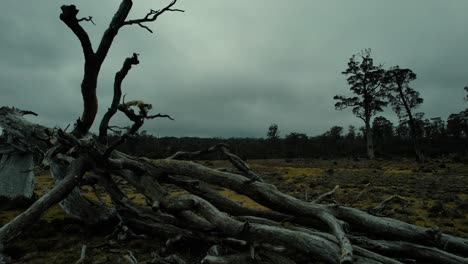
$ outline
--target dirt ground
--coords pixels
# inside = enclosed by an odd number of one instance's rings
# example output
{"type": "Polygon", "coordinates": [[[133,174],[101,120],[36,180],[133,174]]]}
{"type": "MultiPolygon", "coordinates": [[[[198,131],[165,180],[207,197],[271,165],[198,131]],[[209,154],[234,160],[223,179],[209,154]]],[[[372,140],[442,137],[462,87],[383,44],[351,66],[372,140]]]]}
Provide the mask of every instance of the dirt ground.
{"type": "MultiPolygon", "coordinates": [[[[410,223],[428,227],[438,226],[444,232],[468,238],[468,164],[437,160],[421,165],[409,160],[383,160],[371,161],[347,159],[337,160],[252,160],[248,161],[254,171],[263,176],[266,181],[275,185],[282,191],[301,199],[309,201],[339,185],[335,198],[335,202],[354,206],[368,211],[390,196],[398,195],[407,200],[400,204],[394,203],[384,214],[410,223]]],[[[27,235],[8,246],[7,251],[13,258],[13,263],[57,263],[74,263],[79,259],[82,246],[87,245],[87,258],[85,263],[119,263],[123,256],[130,250],[140,262],[151,259],[151,254],[168,255],[175,251],[188,259],[190,263],[198,263],[205,253],[207,248],[192,245],[173,249],[166,249],[158,239],[144,239],[121,242],[110,241],[105,237],[114,231],[113,225],[94,227],[86,227],[76,220],[66,215],[58,205],[49,210],[27,235]]],[[[36,179],[36,193],[40,196],[52,187],[53,181],[47,173],[41,173],[36,179]]],[[[221,193],[248,206],[268,210],[248,198],[228,190],[220,189],[221,193]]],[[[3,203],[0,213],[0,225],[9,221],[24,209],[11,208],[3,203]]],[[[199,163],[215,168],[228,167],[227,161],[203,161],[199,163]]],[[[144,198],[128,188],[129,197],[139,203],[144,203],[144,198]]],[[[83,186],[83,191],[88,197],[95,198],[94,192],[89,188],[83,186]]]]}

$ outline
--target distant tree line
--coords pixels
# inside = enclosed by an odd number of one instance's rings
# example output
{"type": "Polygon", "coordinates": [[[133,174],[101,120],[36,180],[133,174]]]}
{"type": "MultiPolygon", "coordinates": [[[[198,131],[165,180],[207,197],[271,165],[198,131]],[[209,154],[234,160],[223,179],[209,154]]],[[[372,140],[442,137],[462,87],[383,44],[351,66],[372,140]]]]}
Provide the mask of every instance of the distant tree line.
{"type": "MultiPolygon", "coordinates": [[[[152,158],[163,158],[171,155],[177,150],[195,151],[207,148],[218,143],[225,143],[231,146],[232,151],[244,158],[251,159],[274,158],[319,158],[348,156],[349,157],[365,157],[372,159],[377,155],[382,157],[403,156],[409,156],[414,155],[418,161],[424,161],[429,157],[434,157],[444,155],[468,155],[468,109],[450,115],[446,121],[439,117],[431,118],[426,118],[424,113],[417,110],[424,101],[419,92],[409,85],[418,77],[412,70],[395,66],[385,70],[381,64],[376,64],[372,58],[370,48],[352,56],[349,60],[347,69],[341,73],[345,76],[351,92],[350,96],[337,95],[333,98],[337,101],[334,107],[338,110],[350,108],[355,116],[362,120],[364,125],[360,127],[350,126],[346,130],[341,126],[334,126],[320,136],[309,136],[305,133],[293,132],[287,134],[282,137],[277,124],[271,124],[268,128],[265,138],[227,138],[167,137],[157,138],[144,132],[137,134],[120,147],[122,151],[135,155],[146,156],[152,158]],[[397,124],[378,114],[384,111],[389,105],[398,118],[397,124]]],[[[468,102],[468,87],[464,87],[467,93],[463,99],[468,102]]]]}
{"type": "MultiPolygon", "coordinates": [[[[172,137],[156,137],[143,131],[128,140],[120,149],[130,154],[152,158],[162,158],[170,156],[179,150],[194,151],[207,148],[218,143],[224,143],[229,145],[233,152],[246,159],[283,158],[287,159],[298,158],[330,158],[343,157],[366,158],[366,144],[365,127],[350,126],[345,129],[341,126],[334,126],[320,136],[309,136],[305,133],[293,132],[281,136],[277,124],[272,124],[268,129],[265,138],[226,138],[172,137]]],[[[451,115],[446,121],[439,117],[435,118],[426,118],[421,114],[416,115],[415,120],[417,134],[419,138],[421,151],[425,153],[426,158],[431,157],[449,156],[453,155],[459,157],[468,154],[468,110],[461,113],[451,115]]],[[[406,156],[411,157],[414,153],[412,134],[411,129],[407,121],[403,121],[395,124],[383,116],[374,117],[371,127],[373,134],[373,140],[377,157],[386,158],[406,156]]],[[[217,159],[222,157],[215,154],[207,159],[217,159]]]]}

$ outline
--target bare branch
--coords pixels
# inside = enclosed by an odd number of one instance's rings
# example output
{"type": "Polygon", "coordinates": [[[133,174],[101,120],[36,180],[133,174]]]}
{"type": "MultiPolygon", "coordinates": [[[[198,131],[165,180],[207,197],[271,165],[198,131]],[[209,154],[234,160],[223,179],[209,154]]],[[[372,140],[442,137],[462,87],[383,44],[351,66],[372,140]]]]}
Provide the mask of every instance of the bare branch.
{"type": "Polygon", "coordinates": [[[80,258],[77,262],[74,263],[76,264],[80,264],[84,263],[86,256],[87,245],[84,244],[81,249],[80,258]]]}
{"type": "Polygon", "coordinates": [[[108,126],[108,130],[109,130],[115,133],[121,133],[122,130],[126,130],[127,129],[128,131],[129,127],[125,127],[113,126],[108,126]]]}
{"type": "Polygon", "coordinates": [[[339,249],[334,243],[313,235],[301,232],[288,230],[273,226],[257,224],[250,224],[247,222],[241,222],[230,217],[226,214],[221,212],[208,202],[196,196],[190,195],[179,196],[175,201],[169,202],[165,202],[165,207],[171,212],[177,212],[187,210],[191,210],[204,217],[211,223],[228,235],[235,238],[254,238],[259,241],[273,241],[277,244],[282,245],[286,245],[295,250],[305,252],[311,256],[318,256],[327,263],[338,263],[339,249]]]}
{"type": "Polygon", "coordinates": [[[139,26],[147,30],[151,33],[153,33],[153,32],[150,28],[146,26],[141,23],[137,23],[139,26]]]}
{"type": "Polygon", "coordinates": [[[111,144],[111,145],[106,151],[104,155],[105,158],[108,158],[113,151],[119,146],[125,142],[129,137],[137,133],[144,123],[144,119],[152,119],[160,117],[167,118],[174,120],[168,115],[159,114],[151,116],[147,115],[149,110],[152,108],[151,104],[146,104],[141,101],[130,101],[123,104],[118,105],[118,110],[122,111],[134,124],[130,128],[120,139],[111,144]],[[138,115],[129,107],[134,106],[138,106],[139,111],[138,115]]]}
{"type": "Polygon", "coordinates": [[[133,254],[129,249],[128,252],[129,254],[128,255],[124,255],[124,257],[123,258],[129,262],[127,263],[134,264],[138,264],[138,262],[134,255],[133,254]]]}
{"type": "Polygon", "coordinates": [[[398,195],[393,195],[391,196],[380,203],[380,204],[373,208],[369,210],[370,213],[378,215],[381,215],[385,209],[387,209],[390,203],[395,202],[397,202],[403,204],[407,204],[408,202],[406,199],[398,195]]]}
{"type": "Polygon", "coordinates": [[[114,91],[113,100],[111,106],[106,113],[102,119],[99,129],[99,141],[103,144],[107,144],[107,132],[109,125],[110,120],[114,115],[117,111],[121,97],[122,93],[122,83],[124,79],[133,65],[139,64],[138,55],[134,52],[132,57],[128,57],[124,62],[121,70],[116,73],[114,81],[114,91]]]}
{"type": "Polygon", "coordinates": [[[62,12],[60,15],[60,19],[70,28],[80,41],[83,51],[85,58],[88,59],[94,56],[94,52],[88,35],[84,29],[83,29],[79,23],[80,22],[87,19],[77,19],[77,15],[79,11],[75,5],[62,5],[61,8],[62,12]]]}
{"type": "Polygon", "coordinates": [[[29,115],[38,116],[38,114],[32,111],[27,110],[23,110],[17,109],[17,110],[22,116],[29,115]]]}
{"type": "Polygon", "coordinates": [[[96,25],[93,20],[93,17],[91,16],[87,16],[89,17],[83,17],[85,18],[78,19],[78,22],[84,21],[88,21],[92,23],[94,25],[96,25]]]}
{"type": "Polygon", "coordinates": [[[314,203],[319,203],[326,199],[327,199],[335,195],[336,191],[339,189],[339,185],[336,185],[332,190],[319,196],[319,197],[312,201],[314,203]]]}
{"type": "Polygon", "coordinates": [[[252,171],[246,162],[245,162],[236,155],[229,151],[229,147],[225,144],[218,144],[216,145],[204,150],[192,152],[186,152],[180,151],[176,153],[167,159],[174,159],[178,160],[189,159],[197,157],[211,153],[218,150],[225,155],[232,164],[240,171],[252,181],[258,181],[263,182],[263,179],[252,171]]]}
{"type": "Polygon", "coordinates": [[[147,115],[146,119],[163,118],[167,118],[174,121],[176,119],[173,119],[170,115],[164,114],[160,114],[159,112],[159,114],[148,116],[147,115]]]}
{"type": "Polygon", "coordinates": [[[370,187],[370,183],[367,183],[363,188],[359,194],[358,194],[354,200],[349,203],[350,206],[354,205],[358,202],[359,202],[363,194],[367,192],[368,190],[369,185],[370,187]]]}
{"type": "Polygon", "coordinates": [[[173,0],[172,2],[162,9],[158,10],[154,10],[152,9],[148,12],[144,18],[138,19],[129,20],[124,22],[123,25],[129,25],[136,24],[152,33],[154,32],[149,28],[142,23],[144,23],[156,21],[159,16],[166,12],[184,12],[184,10],[172,8],[175,4],[176,4],[177,0],[173,0]]]}

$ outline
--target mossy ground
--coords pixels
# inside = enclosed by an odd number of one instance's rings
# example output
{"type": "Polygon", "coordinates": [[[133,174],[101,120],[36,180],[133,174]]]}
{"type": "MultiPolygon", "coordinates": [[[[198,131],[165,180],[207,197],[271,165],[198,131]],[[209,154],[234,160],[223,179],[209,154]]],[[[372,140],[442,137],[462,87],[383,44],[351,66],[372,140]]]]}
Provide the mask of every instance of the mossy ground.
{"type": "MultiPolygon", "coordinates": [[[[435,161],[420,165],[410,160],[378,161],[359,161],[347,159],[337,160],[295,160],[287,162],[283,160],[254,160],[249,162],[253,170],[264,177],[267,182],[274,184],[282,191],[298,198],[311,200],[319,195],[332,189],[336,185],[341,185],[335,196],[337,202],[345,204],[352,203],[356,207],[366,210],[378,205],[384,199],[395,194],[402,196],[409,202],[405,205],[395,204],[385,214],[404,221],[426,227],[437,226],[445,232],[468,238],[468,164],[456,163],[444,161],[435,161]],[[364,192],[360,199],[356,201],[360,192],[364,192]]],[[[136,240],[118,244],[108,244],[105,237],[113,231],[113,226],[93,228],[87,227],[70,217],[58,206],[54,206],[42,217],[41,221],[32,227],[32,231],[8,247],[9,252],[14,258],[14,263],[73,263],[77,261],[83,244],[88,246],[87,263],[118,263],[118,259],[130,250],[140,261],[149,259],[151,252],[161,252],[161,240],[136,240]]],[[[247,206],[263,210],[269,210],[246,197],[227,189],[219,189],[220,193],[247,206]]],[[[43,172],[36,177],[36,195],[41,196],[53,186],[53,181],[47,173],[43,172]]],[[[24,209],[7,207],[0,210],[0,225],[12,219],[24,209]]],[[[134,202],[145,205],[145,198],[130,187],[125,187],[125,191],[134,202]]],[[[192,256],[194,261],[205,253],[190,247],[184,247],[183,255],[192,256]]],[[[226,161],[210,161],[201,163],[215,168],[230,166],[226,161]]],[[[84,195],[93,199],[97,199],[93,189],[85,186],[83,190],[84,195]]],[[[185,192],[170,187],[174,196],[185,192]]],[[[101,195],[102,201],[109,203],[109,197],[101,195]]]]}

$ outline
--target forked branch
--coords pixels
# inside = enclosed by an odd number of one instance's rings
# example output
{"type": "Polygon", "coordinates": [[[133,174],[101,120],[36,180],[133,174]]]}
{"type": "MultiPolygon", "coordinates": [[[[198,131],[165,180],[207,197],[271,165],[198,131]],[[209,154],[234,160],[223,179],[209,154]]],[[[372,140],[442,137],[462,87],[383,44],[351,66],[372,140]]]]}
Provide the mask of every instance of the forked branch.
{"type": "Polygon", "coordinates": [[[166,12],[184,12],[184,10],[172,8],[175,4],[176,4],[177,0],[173,0],[172,2],[165,7],[159,10],[155,10],[151,9],[146,15],[144,18],[138,19],[129,20],[124,22],[123,25],[129,25],[136,24],[152,33],[154,32],[150,29],[150,28],[143,24],[143,23],[152,22],[157,20],[159,16],[166,12]]]}
{"type": "Polygon", "coordinates": [[[121,99],[122,94],[122,90],[121,86],[124,79],[133,65],[139,64],[138,55],[134,52],[132,57],[128,57],[124,62],[122,67],[120,71],[115,74],[114,83],[114,90],[113,99],[110,107],[103,117],[99,129],[99,141],[103,144],[107,144],[107,131],[109,127],[109,123],[112,117],[114,116],[118,109],[119,103],[121,99]]]}
{"type": "MultiPolygon", "coordinates": [[[[79,23],[80,22],[87,19],[77,19],[77,15],[79,11],[75,5],[63,5],[61,8],[62,12],[60,15],[60,19],[68,26],[77,37],[81,44],[85,58],[88,59],[92,58],[94,56],[94,52],[88,35],[84,29],[83,29],[79,23]]],[[[91,21],[92,17],[89,17],[91,21]]]]}
{"type": "Polygon", "coordinates": [[[167,118],[171,120],[175,120],[171,116],[164,114],[160,114],[148,116],[148,111],[153,107],[149,104],[146,104],[141,101],[132,101],[120,104],[118,107],[118,110],[124,113],[134,124],[127,130],[127,132],[109,146],[104,155],[105,158],[108,158],[115,149],[125,142],[131,136],[137,133],[139,129],[143,126],[145,119],[152,119],[161,117],[162,118],[167,118]],[[134,105],[138,106],[138,114],[130,107],[134,105]]]}

